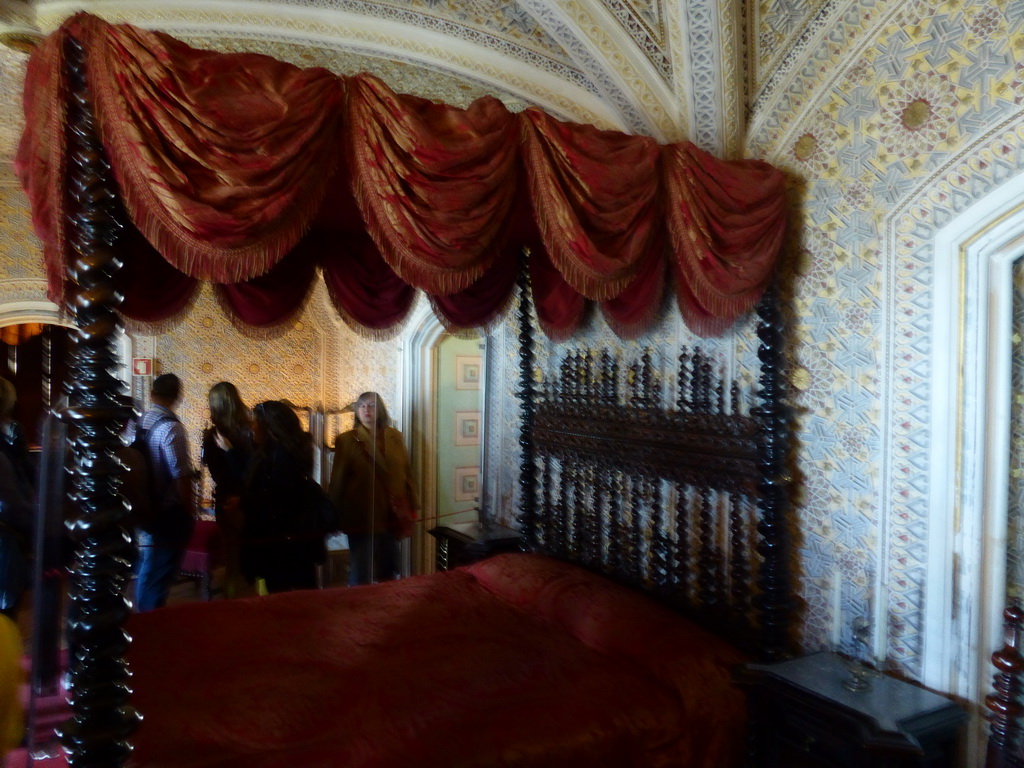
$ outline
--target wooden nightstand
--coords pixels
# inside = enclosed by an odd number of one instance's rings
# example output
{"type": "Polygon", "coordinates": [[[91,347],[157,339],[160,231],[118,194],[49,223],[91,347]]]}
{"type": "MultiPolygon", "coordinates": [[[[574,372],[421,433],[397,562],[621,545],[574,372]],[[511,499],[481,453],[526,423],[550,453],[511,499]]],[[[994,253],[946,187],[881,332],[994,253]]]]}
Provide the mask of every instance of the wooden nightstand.
{"type": "Polygon", "coordinates": [[[476,522],[434,527],[429,532],[436,540],[436,567],[438,571],[445,571],[480,560],[499,553],[518,551],[520,539],[519,531],[492,523],[486,526],[476,522]]]}
{"type": "Polygon", "coordinates": [[[752,765],[762,768],[956,768],[959,734],[967,713],[955,702],[907,682],[872,672],[868,690],[850,691],[842,685],[850,676],[845,661],[833,653],[821,653],[773,664],[748,664],[737,674],[738,682],[748,693],[752,765]]]}

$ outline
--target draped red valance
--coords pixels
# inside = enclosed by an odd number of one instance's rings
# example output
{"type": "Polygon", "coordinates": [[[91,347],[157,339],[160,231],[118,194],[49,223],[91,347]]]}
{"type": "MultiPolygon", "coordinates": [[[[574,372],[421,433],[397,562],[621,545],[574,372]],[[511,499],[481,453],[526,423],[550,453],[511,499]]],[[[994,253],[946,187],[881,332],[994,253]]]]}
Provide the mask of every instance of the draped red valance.
{"type": "Polygon", "coordinates": [[[15,166],[30,199],[35,229],[42,241],[51,297],[59,302],[72,249],[66,219],[68,193],[66,43],[74,37],[84,49],[86,78],[97,129],[126,209],[127,236],[120,243],[125,266],[118,276],[127,316],[151,321],[167,318],[188,305],[199,279],[215,282],[222,305],[243,322],[261,326],[281,322],[301,306],[319,267],[337,311],[350,325],[382,336],[399,327],[420,289],[439,316],[449,327],[482,327],[503,311],[512,292],[520,251],[530,249],[531,278],[541,325],[555,339],[570,336],[593,300],[616,333],[631,338],[649,327],[670,284],[686,322],[699,334],[719,334],[753,306],[771,279],[782,247],[786,216],[783,175],[764,161],[720,161],[687,142],[661,146],[651,139],[560,121],[533,107],[515,115],[489,96],[461,109],[394,92],[372,75],[338,76],[319,68],[302,69],[258,54],[226,54],[194,49],[165,34],[107,22],[80,12],[42,42],[30,60],[25,88],[26,125],[15,166]]]}

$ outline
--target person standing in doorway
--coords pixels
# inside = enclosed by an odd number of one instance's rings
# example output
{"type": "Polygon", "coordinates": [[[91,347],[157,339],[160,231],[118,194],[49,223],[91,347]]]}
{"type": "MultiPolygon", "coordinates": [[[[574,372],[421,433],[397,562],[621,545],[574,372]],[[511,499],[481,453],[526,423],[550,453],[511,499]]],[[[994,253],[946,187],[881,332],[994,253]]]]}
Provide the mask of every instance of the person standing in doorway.
{"type": "Polygon", "coordinates": [[[398,541],[411,535],[418,505],[411,475],[410,463],[401,432],[392,426],[386,406],[376,392],[365,392],[356,400],[354,428],[336,437],[335,455],[328,495],[339,512],[342,530],[348,535],[350,547],[349,586],[395,579],[398,568],[398,541]]]}
{"type": "Polygon", "coordinates": [[[194,487],[195,471],[192,464],[187,435],[174,410],[181,397],[180,379],[175,374],[162,374],[154,380],[151,391],[152,407],[143,414],[139,428],[145,431],[144,446],[147,455],[155,507],[153,520],[146,530],[136,531],[139,554],[136,590],[136,611],[147,611],[165,605],[172,582],[179,570],[193,530],[196,513],[196,503],[194,487]]]}

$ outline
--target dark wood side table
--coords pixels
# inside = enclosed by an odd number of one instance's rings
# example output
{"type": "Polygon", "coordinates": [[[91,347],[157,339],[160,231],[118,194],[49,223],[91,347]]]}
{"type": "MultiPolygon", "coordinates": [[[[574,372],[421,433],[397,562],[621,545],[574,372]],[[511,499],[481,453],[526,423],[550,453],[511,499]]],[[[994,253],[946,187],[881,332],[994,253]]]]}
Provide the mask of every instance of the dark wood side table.
{"type": "Polygon", "coordinates": [[[836,654],[822,652],[775,664],[746,664],[737,675],[737,681],[748,693],[752,766],[771,768],[956,768],[960,733],[967,716],[963,708],[951,700],[910,683],[875,672],[868,677],[869,689],[852,692],[843,685],[850,676],[846,662],[836,654]]]}
{"type": "Polygon", "coordinates": [[[436,540],[436,568],[440,571],[445,571],[480,560],[499,553],[519,551],[520,534],[516,530],[492,523],[485,525],[475,522],[438,526],[428,531],[436,540]]]}

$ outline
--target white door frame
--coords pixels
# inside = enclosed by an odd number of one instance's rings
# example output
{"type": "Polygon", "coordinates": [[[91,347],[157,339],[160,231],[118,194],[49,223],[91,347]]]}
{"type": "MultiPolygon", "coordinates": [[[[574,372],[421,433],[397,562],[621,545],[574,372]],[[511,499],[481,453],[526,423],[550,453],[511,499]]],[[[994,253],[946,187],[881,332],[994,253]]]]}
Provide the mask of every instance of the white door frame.
{"type": "Polygon", "coordinates": [[[435,570],[434,541],[426,532],[436,525],[437,515],[437,435],[434,391],[436,386],[437,345],[446,333],[445,329],[434,315],[428,301],[420,300],[414,309],[408,322],[405,342],[403,346],[403,416],[402,431],[407,436],[414,475],[419,478],[420,519],[416,527],[412,542],[413,573],[430,573],[435,570]]]}
{"type": "Polygon", "coordinates": [[[1013,288],[1012,263],[1024,254],[1024,175],[981,199],[935,235],[933,306],[929,525],[922,680],[926,686],[950,693],[972,704],[968,764],[980,764],[978,752],[985,736],[980,712],[991,681],[990,656],[1002,639],[1001,616],[1005,601],[1006,577],[1009,429],[1013,288]]]}

